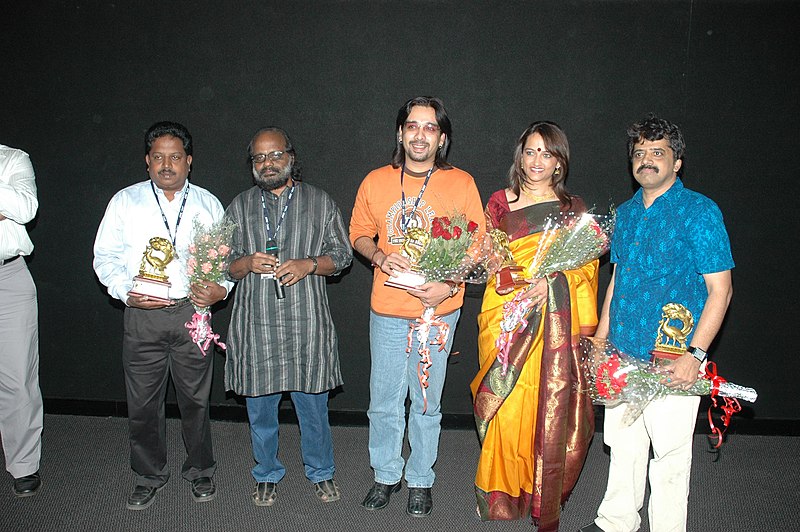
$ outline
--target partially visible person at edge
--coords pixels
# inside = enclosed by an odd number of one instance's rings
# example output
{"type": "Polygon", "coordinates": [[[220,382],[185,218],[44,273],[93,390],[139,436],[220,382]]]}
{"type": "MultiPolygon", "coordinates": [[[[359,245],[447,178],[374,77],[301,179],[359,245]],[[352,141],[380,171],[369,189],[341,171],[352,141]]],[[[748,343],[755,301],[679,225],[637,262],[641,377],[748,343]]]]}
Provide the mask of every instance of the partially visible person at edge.
{"type": "MultiPolygon", "coordinates": [[[[476,422],[482,445],[475,482],[479,516],[483,520],[534,518],[540,531],[558,530],[561,507],[575,486],[593,434],[594,420],[591,399],[575,387],[583,384],[578,346],[580,336],[593,334],[597,321],[598,260],[594,260],[580,268],[537,279],[505,295],[497,294],[494,277],[488,280],[478,321],[480,369],[472,384],[476,422]],[[528,287],[535,306],[524,330],[515,333],[509,353],[508,377],[503,378],[496,342],[500,335],[504,304],[528,287]]],[[[509,186],[492,194],[486,207],[487,227],[503,230],[508,236],[510,250],[518,266],[528,267],[534,258],[547,217],[562,212],[586,212],[583,199],[568,192],[565,183],[569,173],[569,147],[566,135],[555,122],[533,122],[518,139],[508,174],[509,186]]]]}
{"type": "Polygon", "coordinates": [[[278,457],[279,407],[283,392],[289,392],[300,424],[301,448],[306,477],[313,485],[316,496],[326,504],[340,499],[340,491],[334,479],[334,452],[328,416],[328,391],[342,385],[336,333],[330,312],[326,289],[326,276],[337,275],[352,262],[352,253],[339,209],[326,192],[301,180],[301,173],[294,144],[282,128],[268,127],[257,131],[248,148],[254,186],[238,195],[227,209],[226,216],[237,224],[232,241],[232,262],[229,268],[229,277],[238,281],[230,324],[225,370],[225,388],[245,397],[250,427],[253,455],[256,463],[252,470],[256,485],[251,497],[256,506],[271,506],[277,500],[277,486],[287,472],[278,457]]]}
{"type": "Polygon", "coordinates": [[[206,280],[190,285],[187,273],[188,247],[192,241],[193,219],[208,226],[222,218],[224,211],[218,199],[206,190],[189,182],[192,159],[192,136],[183,125],[173,122],[158,122],[145,133],[145,160],[150,179],[125,187],[111,198],[98,230],[94,247],[94,271],[111,296],[125,303],[122,358],[126,387],[129,424],[130,462],[135,478],[134,490],[126,501],[128,510],[141,510],[149,507],[170,476],[167,460],[165,397],[171,376],[181,417],[182,437],[187,454],[181,471],[183,478],[191,483],[190,492],[195,502],[208,502],[216,497],[216,488],[213,478],[215,468],[209,416],[209,401],[213,371],[212,352],[201,353],[185,326],[194,313],[193,304],[200,307],[209,306],[225,298],[232,283],[226,281],[221,284],[206,280]],[[171,284],[168,302],[145,295],[130,293],[149,240],[154,237],[168,239],[175,249],[175,257],[164,270],[171,284]]]}
{"type": "MultiPolygon", "coordinates": [[[[731,270],[734,266],[728,237],[720,210],[711,199],[685,188],[678,174],[682,168],[685,145],[679,126],[652,115],[628,128],[628,150],[633,176],[641,187],[630,200],[619,206],[611,250],[611,261],[614,267],[597,330],[597,338],[608,338],[620,351],[642,359],[650,359],[648,352],[653,349],[663,306],[670,302],[684,305],[695,316],[696,327],[687,340],[689,347],[671,366],[671,374],[662,382],[675,389],[687,389],[697,380],[699,371],[705,366],[706,353],[720,328],[732,296],[731,270]]],[[[649,463],[650,495],[648,509],[649,525],[651,532],[686,531],[686,526],[693,437],[700,397],[671,395],[650,402],[640,417],[629,427],[620,423],[626,406],[605,407],[604,440],[611,450],[608,484],[595,521],[581,531],[629,532],[639,530],[651,447],[653,456],[649,463]]]]}
{"type": "MultiPolygon", "coordinates": [[[[415,227],[430,231],[434,217],[461,213],[484,229],[481,199],[472,176],[448,163],[446,158],[451,142],[451,124],[441,99],[429,97],[417,97],[409,100],[399,109],[395,126],[396,142],[391,164],[370,172],[360,185],[351,217],[350,239],[356,251],[372,263],[374,270],[371,298],[370,325],[371,360],[369,422],[369,453],[375,481],[361,504],[368,510],[377,510],[387,506],[391,494],[399,490],[404,468],[409,492],[407,513],[418,518],[430,515],[433,506],[431,489],[435,478],[433,466],[437,458],[441,417],[441,398],[450,351],[463,300],[463,293],[458,283],[433,281],[421,285],[418,290],[405,290],[384,286],[392,272],[406,272],[412,264],[400,252],[406,230],[415,227]],[[451,329],[444,349],[431,348],[432,365],[429,369],[426,410],[417,371],[419,341],[413,336],[409,355],[406,350],[410,325],[429,307],[436,308],[436,312],[451,329]],[[405,430],[405,402],[408,395],[411,400],[408,424],[408,437],[411,451],[406,463],[401,455],[405,430]]],[[[438,327],[432,327],[430,339],[438,333],[438,327]]]]}
{"type": "Polygon", "coordinates": [[[42,485],[39,469],[41,456],[41,436],[43,425],[43,405],[39,382],[39,349],[37,292],[24,257],[31,254],[34,246],[24,226],[36,216],[38,202],[34,171],[27,152],[0,144],[0,338],[0,431],[6,468],[13,478],[12,492],[18,497],[28,497],[36,494],[42,485]]]}

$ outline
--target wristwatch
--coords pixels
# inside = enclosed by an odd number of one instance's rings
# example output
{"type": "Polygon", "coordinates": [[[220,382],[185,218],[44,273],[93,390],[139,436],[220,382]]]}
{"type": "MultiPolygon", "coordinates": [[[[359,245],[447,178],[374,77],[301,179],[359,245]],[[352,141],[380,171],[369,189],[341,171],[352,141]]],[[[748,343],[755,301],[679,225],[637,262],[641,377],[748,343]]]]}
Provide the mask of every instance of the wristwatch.
{"type": "Polygon", "coordinates": [[[698,347],[693,346],[689,346],[686,351],[690,353],[695,359],[702,363],[707,359],[707,352],[702,349],[698,347]]]}
{"type": "Polygon", "coordinates": [[[455,283],[451,285],[449,293],[449,297],[451,298],[455,296],[459,291],[459,285],[455,283]]]}

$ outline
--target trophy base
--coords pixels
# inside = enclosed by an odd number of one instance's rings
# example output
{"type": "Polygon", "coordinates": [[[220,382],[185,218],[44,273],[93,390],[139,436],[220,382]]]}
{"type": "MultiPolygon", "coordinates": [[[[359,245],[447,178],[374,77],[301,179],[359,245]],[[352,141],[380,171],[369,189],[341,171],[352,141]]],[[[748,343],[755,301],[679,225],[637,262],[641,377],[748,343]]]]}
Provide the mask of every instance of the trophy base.
{"type": "Polygon", "coordinates": [[[528,284],[524,279],[524,268],[519,266],[506,266],[497,271],[495,275],[495,290],[498,294],[503,295],[510,293],[516,289],[516,288],[525,286],[528,284]]]}
{"type": "Polygon", "coordinates": [[[418,273],[412,272],[401,272],[392,275],[391,277],[384,282],[384,285],[397,288],[406,289],[416,289],[427,281],[424,276],[418,273]]]}
{"type": "Polygon", "coordinates": [[[172,301],[168,294],[172,283],[147,278],[139,276],[133,278],[133,286],[129,293],[130,295],[139,296],[146,296],[151,299],[168,303],[172,301]]]}
{"type": "Polygon", "coordinates": [[[681,357],[686,350],[680,352],[674,351],[667,351],[655,349],[650,351],[651,361],[654,365],[659,366],[669,365],[675,360],[681,357]]]}

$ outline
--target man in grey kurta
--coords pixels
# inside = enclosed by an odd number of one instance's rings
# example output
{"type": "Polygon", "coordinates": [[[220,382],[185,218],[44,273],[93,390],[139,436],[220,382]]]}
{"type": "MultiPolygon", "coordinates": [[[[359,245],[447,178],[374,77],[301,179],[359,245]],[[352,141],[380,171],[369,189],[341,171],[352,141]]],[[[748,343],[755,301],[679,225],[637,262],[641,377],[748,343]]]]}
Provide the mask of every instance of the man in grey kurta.
{"type": "Polygon", "coordinates": [[[225,373],[225,388],[246,397],[255,465],[251,472],[257,483],[251,499],[258,506],[271,506],[275,501],[277,484],[285,474],[285,468],[278,458],[278,408],[283,392],[290,392],[300,425],[302,451],[306,477],[314,484],[315,493],[323,503],[340,499],[339,489],[333,479],[335,469],[327,406],[328,391],[342,384],[336,335],[325,288],[325,276],[339,274],[352,261],[352,253],[339,209],[329,195],[320,189],[302,182],[294,148],[285,132],[277,128],[264,128],[256,133],[248,147],[255,186],[237,196],[225,214],[237,224],[232,243],[232,262],[229,269],[230,279],[238,281],[230,325],[225,373]]]}

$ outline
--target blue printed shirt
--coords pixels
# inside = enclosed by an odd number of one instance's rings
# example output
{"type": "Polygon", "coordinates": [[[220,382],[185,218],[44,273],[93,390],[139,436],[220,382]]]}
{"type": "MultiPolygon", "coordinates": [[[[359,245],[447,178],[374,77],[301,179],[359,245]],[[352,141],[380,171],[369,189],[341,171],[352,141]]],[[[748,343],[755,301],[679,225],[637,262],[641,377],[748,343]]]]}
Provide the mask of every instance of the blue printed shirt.
{"type": "Polygon", "coordinates": [[[663,305],[672,302],[682,304],[690,310],[697,324],[704,307],[708,294],[703,275],[728,270],[734,267],[729,240],[720,210],[713,201],[701,194],[685,188],[679,177],[675,184],[651,204],[649,208],[644,207],[641,189],[629,200],[618,208],[615,230],[613,234],[610,259],[615,265],[614,290],[610,306],[610,323],[609,340],[623,352],[641,359],[650,359],[649,351],[654,347],[663,305]]]}

